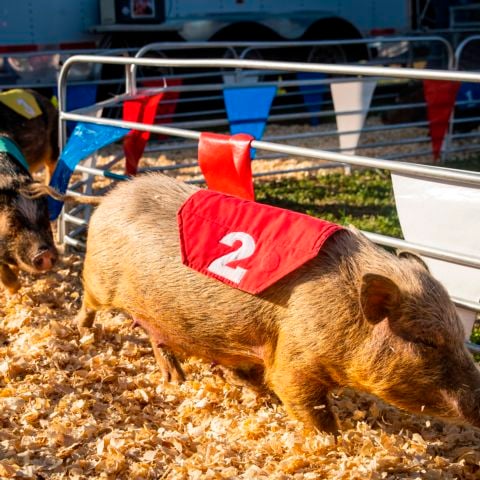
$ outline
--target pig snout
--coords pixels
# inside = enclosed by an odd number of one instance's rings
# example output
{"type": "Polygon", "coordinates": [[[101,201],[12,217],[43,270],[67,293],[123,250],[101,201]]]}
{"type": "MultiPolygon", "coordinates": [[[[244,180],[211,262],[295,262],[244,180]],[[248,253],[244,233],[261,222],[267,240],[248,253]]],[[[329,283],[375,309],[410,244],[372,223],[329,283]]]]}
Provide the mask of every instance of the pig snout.
{"type": "Polygon", "coordinates": [[[443,390],[443,397],[452,410],[452,416],[480,428],[480,371],[476,365],[470,366],[463,369],[462,374],[458,376],[458,384],[452,388],[443,390]]]}
{"type": "Polygon", "coordinates": [[[37,271],[47,271],[53,268],[58,258],[58,255],[55,249],[47,246],[43,246],[39,248],[38,253],[34,256],[32,260],[32,264],[37,271]]]}

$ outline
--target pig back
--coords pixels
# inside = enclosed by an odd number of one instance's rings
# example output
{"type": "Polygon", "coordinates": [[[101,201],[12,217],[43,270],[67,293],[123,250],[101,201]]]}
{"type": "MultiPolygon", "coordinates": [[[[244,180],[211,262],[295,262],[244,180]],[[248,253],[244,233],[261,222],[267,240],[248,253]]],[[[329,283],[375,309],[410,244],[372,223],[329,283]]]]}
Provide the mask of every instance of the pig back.
{"type": "Polygon", "coordinates": [[[84,266],[84,285],[89,295],[99,306],[118,308],[152,325],[154,330],[163,332],[159,343],[182,343],[183,353],[195,338],[195,347],[191,353],[206,357],[225,357],[225,351],[220,355],[215,349],[228,349],[231,354],[250,357],[253,343],[260,347],[277,334],[277,325],[287,312],[288,292],[269,289],[259,296],[254,296],[202,275],[182,264],[176,214],[183,202],[198,189],[192,186],[181,184],[160,174],[148,174],[120,185],[106,197],[91,218],[87,243],[87,253],[84,266]],[[202,355],[198,349],[208,345],[210,352],[202,355]]]}
{"type": "Polygon", "coordinates": [[[16,142],[21,149],[32,171],[36,171],[45,163],[55,163],[59,155],[57,126],[58,118],[58,112],[49,99],[32,90],[25,91],[34,97],[41,111],[41,115],[35,117],[30,119],[25,118],[0,102],[0,130],[7,132],[16,142]]]}

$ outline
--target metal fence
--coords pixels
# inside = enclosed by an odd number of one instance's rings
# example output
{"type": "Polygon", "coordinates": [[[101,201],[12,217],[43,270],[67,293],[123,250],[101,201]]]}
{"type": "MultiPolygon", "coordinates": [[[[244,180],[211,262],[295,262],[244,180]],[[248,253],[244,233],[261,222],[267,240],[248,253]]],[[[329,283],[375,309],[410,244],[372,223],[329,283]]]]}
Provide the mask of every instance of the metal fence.
{"type": "MultiPolygon", "coordinates": [[[[142,74],[156,80],[174,78],[181,81],[183,86],[175,88],[180,94],[175,120],[175,125],[201,129],[229,129],[223,101],[223,91],[226,85],[275,85],[279,93],[274,99],[269,116],[269,123],[301,122],[306,123],[320,122],[331,127],[316,132],[291,134],[284,138],[275,136],[275,140],[289,141],[319,137],[328,140],[336,137],[336,124],[330,120],[336,116],[329,90],[332,83],[342,81],[328,76],[323,79],[312,77],[299,78],[296,73],[289,71],[256,71],[252,69],[220,72],[209,68],[185,70],[169,66],[162,69],[161,76],[155,75],[155,69],[142,68],[142,74]],[[323,95],[321,105],[305,105],[305,91],[323,95]]],[[[428,66],[450,69],[456,64],[452,47],[443,37],[433,36],[411,37],[405,36],[342,41],[229,43],[225,42],[189,44],[161,43],[147,45],[138,51],[135,57],[153,56],[183,58],[197,58],[200,51],[203,56],[249,59],[307,58],[311,63],[333,55],[332,47],[344,49],[344,58],[337,58],[340,63],[359,62],[363,65],[402,66],[418,68],[428,66]],[[347,55],[356,57],[348,59],[347,55]]],[[[357,147],[372,156],[381,155],[385,158],[430,161],[431,155],[427,109],[421,80],[383,78],[377,87],[368,112],[369,120],[362,132],[371,134],[357,147]],[[379,141],[383,133],[395,132],[397,138],[379,141]],[[382,152],[387,145],[391,147],[401,147],[401,151],[382,152]]],[[[480,119],[480,97],[458,100],[442,155],[445,160],[452,154],[461,155],[479,150],[479,135],[476,129],[480,119]]],[[[151,151],[167,152],[169,148],[188,148],[188,144],[161,145],[151,146],[151,151]]],[[[332,142],[326,148],[343,152],[342,146],[332,142]]]]}
{"type": "MultiPolygon", "coordinates": [[[[308,131],[276,135],[267,131],[266,140],[290,142],[321,139],[322,148],[345,153],[345,148],[338,144],[335,119],[339,113],[335,112],[330,92],[331,85],[342,80],[327,74],[324,79],[313,76],[299,78],[296,72],[243,69],[224,71],[209,67],[184,69],[168,65],[160,67],[140,66],[138,70],[133,64],[135,83],[176,80],[182,84],[170,89],[179,93],[174,120],[176,126],[198,129],[228,130],[229,124],[224,107],[223,92],[226,85],[273,85],[278,89],[269,113],[269,124],[306,123],[320,123],[325,127],[313,132],[308,131]],[[306,93],[323,97],[318,104],[305,101],[306,93]]],[[[478,62],[470,52],[476,49],[475,43],[470,43],[457,58],[452,46],[443,36],[417,36],[379,37],[355,40],[295,42],[182,42],[149,44],[137,51],[129,50],[96,51],[96,55],[109,55],[163,58],[195,58],[201,57],[276,60],[280,58],[300,58],[312,63],[328,63],[331,59],[340,64],[361,62],[361,65],[399,66],[421,68],[426,66],[451,70],[467,57],[469,65],[478,62]]],[[[366,155],[399,160],[403,159],[424,162],[431,161],[429,123],[421,80],[381,77],[368,110],[367,122],[362,131],[362,143],[356,148],[366,155]]],[[[480,135],[477,129],[480,119],[480,94],[472,98],[465,96],[457,101],[448,136],[440,154],[446,160],[453,155],[467,155],[480,150],[480,135]]],[[[69,71],[89,72],[92,78],[79,80],[77,75],[69,79],[69,85],[95,85],[98,89],[97,101],[125,92],[125,78],[123,66],[95,62],[74,65],[69,71]]],[[[47,54],[57,55],[58,68],[73,52],[53,52],[17,53],[17,60],[38,64],[40,59],[47,54]]],[[[163,142],[149,145],[149,151],[166,153],[179,149],[188,150],[196,147],[192,142],[163,142]]],[[[103,116],[121,117],[121,104],[112,102],[103,116]]],[[[53,80],[47,76],[42,84],[19,82],[16,86],[40,87],[53,86],[53,80]]],[[[264,159],[274,159],[280,156],[266,153],[264,159]]],[[[169,120],[160,116],[157,120],[161,122],[169,120]]],[[[355,113],[351,111],[341,113],[347,115],[355,113]]],[[[352,135],[360,131],[350,131],[352,135]]]]}
{"type": "MultiPolygon", "coordinates": [[[[113,56],[81,56],[69,58],[63,67],[59,77],[60,138],[62,148],[66,142],[66,121],[73,121],[106,125],[151,132],[189,141],[195,145],[201,133],[186,122],[181,124],[173,123],[166,125],[150,125],[134,122],[127,122],[119,119],[91,116],[103,108],[121,105],[124,100],[134,98],[139,89],[135,70],[139,68],[210,69],[234,76],[243,71],[258,74],[277,72],[309,72],[329,75],[329,81],[344,81],[351,77],[365,81],[371,78],[381,79],[440,80],[480,83],[480,73],[391,67],[301,63],[232,59],[181,59],[121,58],[113,56]],[[126,92],[111,99],[73,112],[66,112],[66,90],[69,69],[74,65],[89,62],[122,66],[125,72],[126,92]]],[[[270,154],[309,158],[315,164],[310,168],[321,168],[325,165],[347,165],[391,170],[392,174],[451,185],[477,194],[480,190],[480,174],[395,159],[380,159],[373,156],[352,155],[330,150],[287,144],[281,137],[274,140],[254,140],[251,146],[261,152],[270,154]]],[[[363,232],[375,242],[387,246],[413,251],[425,258],[471,269],[479,274],[480,258],[477,252],[464,252],[438,247],[435,243],[423,244],[389,237],[370,232],[363,232]]],[[[118,170],[118,157],[97,166],[95,157],[91,157],[86,164],[79,165],[75,171],[83,176],[70,187],[78,194],[85,192],[96,177],[124,179],[118,170]]],[[[59,223],[60,240],[67,245],[83,248],[81,237],[88,222],[88,212],[79,207],[63,213],[59,223]],[[68,229],[73,224],[74,230],[68,229]]],[[[479,298],[450,293],[458,309],[474,312],[480,311],[479,298]]],[[[478,216],[471,219],[478,229],[478,216]]],[[[477,347],[470,345],[473,350],[477,347]]]]}

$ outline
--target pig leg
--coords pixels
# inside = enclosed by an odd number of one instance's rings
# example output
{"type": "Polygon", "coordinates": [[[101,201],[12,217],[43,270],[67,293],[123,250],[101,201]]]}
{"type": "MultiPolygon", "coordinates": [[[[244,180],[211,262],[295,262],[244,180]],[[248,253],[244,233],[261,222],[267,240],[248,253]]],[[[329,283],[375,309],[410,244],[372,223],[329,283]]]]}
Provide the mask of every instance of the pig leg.
{"type": "Polygon", "coordinates": [[[93,307],[94,303],[93,303],[90,295],[86,289],[85,290],[81,308],[77,315],[75,319],[76,324],[78,329],[87,328],[91,328],[96,315],[96,308],[93,307]]]}
{"type": "Polygon", "coordinates": [[[239,368],[235,369],[219,366],[222,375],[226,382],[237,386],[250,388],[259,394],[265,395],[270,392],[264,381],[264,370],[263,366],[253,367],[249,369],[241,369],[239,368]]]}
{"type": "Polygon", "coordinates": [[[133,318],[133,326],[141,326],[148,336],[154,353],[155,358],[163,378],[167,381],[181,382],[185,380],[185,375],[177,359],[174,354],[165,343],[165,338],[158,329],[152,327],[152,326],[149,322],[137,317],[133,318]]]}
{"type": "Polygon", "coordinates": [[[163,377],[166,381],[183,382],[185,379],[185,375],[178,360],[175,356],[165,345],[159,344],[154,340],[156,339],[150,337],[151,343],[156,361],[163,377]]]}
{"type": "Polygon", "coordinates": [[[12,294],[16,293],[19,289],[21,285],[19,281],[16,273],[6,264],[0,262],[0,279],[3,284],[10,293],[12,294]]]}
{"type": "Polygon", "coordinates": [[[49,155],[45,161],[45,185],[49,185],[55,169],[56,167],[56,160],[52,159],[49,155]]]}
{"type": "Polygon", "coordinates": [[[274,365],[271,370],[267,372],[267,377],[269,385],[282,402],[290,415],[303,422],[307,428],[312,428],[329,433],[337,434],[338,430],[338,425],[336,417],[331,408],[328,397],[329,387],[324,383],[319,382],[319,379],[306,374],[304,369],[296,369],[292,366],[292,362],[286,362],[286,365],[274,365]]]}

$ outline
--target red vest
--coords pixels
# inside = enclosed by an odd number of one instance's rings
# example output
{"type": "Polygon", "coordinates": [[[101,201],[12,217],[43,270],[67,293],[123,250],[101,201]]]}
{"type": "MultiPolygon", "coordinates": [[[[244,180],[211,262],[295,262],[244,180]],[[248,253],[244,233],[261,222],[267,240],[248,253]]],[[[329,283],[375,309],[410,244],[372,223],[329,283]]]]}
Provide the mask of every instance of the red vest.
{"type": "Polygon", "coordinates": [[[342,227],[338,225],[303,214],[246,200],[209,190],[200,190],[187,199],[177,214],[180,236],[182,259],[184,264],[206,275],[249,293],[256,294],[267,288],[286,275],[316,256],[327,238],[342,227]]]}

